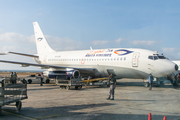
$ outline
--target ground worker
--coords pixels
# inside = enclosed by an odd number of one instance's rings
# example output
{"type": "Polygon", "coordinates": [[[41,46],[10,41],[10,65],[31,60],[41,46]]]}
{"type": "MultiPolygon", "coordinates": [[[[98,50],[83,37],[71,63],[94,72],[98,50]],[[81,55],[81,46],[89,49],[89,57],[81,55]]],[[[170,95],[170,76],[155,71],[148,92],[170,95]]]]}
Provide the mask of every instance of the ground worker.
{"type": "Polygon", "coordinates": [[[152,75],[153,74],[150,74],[149,79],[149,83],[150,85],[149,90],[152,91],[152,84],[154,79],[152,75]]]}
{"type": "Polygon", "coordinates": [[[109,100],[114,100],[114,93],[115,91],[114,90],[116,86],[116,80],[115,75],[111,74],[110,75],[108,80],[110,84],[110,86],[109,97],[106,99],[109,100]],[[112,98],[111,97],[112,95],[112,98]],[[110,99],[110,98],[111,98],[111,99],[110,99]]]}
{"type": "Polygon", "coordinates": [[[16,72],[14,72],[12,79],[13,82],[11,83],[16,84],[17,76],[16,72]]]}
{"type": "Polygon", "coordinates": [[[40,86],[43,86],[43,80],[44,76],[42,72],[41,75],[41,82],[40,86]]]}

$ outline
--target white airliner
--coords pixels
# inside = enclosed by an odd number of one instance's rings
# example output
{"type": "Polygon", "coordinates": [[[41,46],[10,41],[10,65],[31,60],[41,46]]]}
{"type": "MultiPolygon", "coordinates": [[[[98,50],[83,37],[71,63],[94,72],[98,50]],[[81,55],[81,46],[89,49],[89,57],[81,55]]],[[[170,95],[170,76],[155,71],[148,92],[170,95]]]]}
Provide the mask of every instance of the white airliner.
{"type": "Polygon", "coordinates": [[[50,78],[52,78],[66,74],[66,76],[82,76],[103,77],[107,77],[111,73],[115,74],[117,78],[126,78],[143,79],[147,79],[150,73],[156,77],[162,77],[172,73],[177,70],[178,70],[178,66],[174,63],[167,59],[164,55],[159,55],[157,51],[152,51],[144,49],[120,48],[96,49],[85,50],[69,51],[62,51],[58,52],[53,50],[48,44],[37,22],[33,22],[34,27],[35,37],[37,50],[37,54],[35,55],[13,52],[7,52],[3,54],[8,54],[8,53],[26,56],[33,57],[37,64],[12,61],[0,60],[0,62],[19,64],[23,67],[32,66],[37,66],[43,69],[49,69],[44,73],[50,78]]]}

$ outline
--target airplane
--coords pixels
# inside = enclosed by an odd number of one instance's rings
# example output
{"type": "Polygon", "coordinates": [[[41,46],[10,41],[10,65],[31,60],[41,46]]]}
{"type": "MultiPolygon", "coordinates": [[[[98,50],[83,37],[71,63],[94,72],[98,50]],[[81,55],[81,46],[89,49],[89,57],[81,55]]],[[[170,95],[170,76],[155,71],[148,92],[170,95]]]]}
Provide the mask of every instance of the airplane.
{"type": "Polygon", "coordinates": [[[23,67],[34,66],[40,67],[42,69],[48,69],[44,73],[45,76],[51,78],[55,78],[59,76],[65,75],[70,77],[91,76],[92,78],[107,77],[110,73],[115,74],[117,79],[125,78],[142,79],[147,79],[150,73],[155,77],[162,77],[172,73],[177,70],[178,70],[178,66],[176,64],[169,60],[163,55],[158,54],[158,52],[144,49],[130,48],[119,48],[97,49],[82,50],[66,51],[61,51],[57,52],[50,47],[37,22],[33,22],[37,52],[37,54],[32,55],[30,54],[14,52],[9,52],[3,53],[0,55],[13,54],[20,55],[30,57],[32,57],[36,63],[30,63],[13,61],[1,60],[0,61],[6,63],[19,64],[23,67]]]}

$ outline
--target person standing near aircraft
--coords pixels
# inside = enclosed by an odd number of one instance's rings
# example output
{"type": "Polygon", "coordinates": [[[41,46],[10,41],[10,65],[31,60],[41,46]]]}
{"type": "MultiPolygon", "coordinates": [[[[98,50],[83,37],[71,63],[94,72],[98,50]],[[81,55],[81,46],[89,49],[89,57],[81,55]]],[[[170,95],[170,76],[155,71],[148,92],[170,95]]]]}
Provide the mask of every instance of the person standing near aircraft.
{"type": "Polygon", "coordinates": [[[11,79],[13,77],[13,73],[12,71],[10,77],[11,75],[11,79]]]}
{"type": "Polygon", "coordinates": [[[43,80],[44,76],[42,72],[41,75],[41,85],[39,86],[43,86],[43,80]]]}
{"type": "Polygon", "coordinates": [[[150,85],[149,90],[152,91],[152,87],[153,79],[154,79],[152,75],[153,74],[150,74],[149,79],[149,83],[150,85]]]}
{"type": "Polygon", "coordinates": [[[13,76],[15,80],[14,81],[15,85],[16,84],[17,78],[17,73],[15,71],[13,76]]]}
{"type": "Polygon", "coordinates": [[[114,100],[114,90],[116,86],[116,80],[115,75],[111,74],[110,73],[109,80],[108,78],[110,85],[109,97],[106,99],[109,100],[114,100]],[[112,95],[112,98],[111,97],[112,95]],[[110,98],[111,98],[111,99],[110,99],[110,98]]]}
{"type": "Polygon", "coordinates": [[[14,84],[13,77],[13,73],[12,71],[10,77],[11,75],[10,80],[10,81],[13,85],[14,84]]]}

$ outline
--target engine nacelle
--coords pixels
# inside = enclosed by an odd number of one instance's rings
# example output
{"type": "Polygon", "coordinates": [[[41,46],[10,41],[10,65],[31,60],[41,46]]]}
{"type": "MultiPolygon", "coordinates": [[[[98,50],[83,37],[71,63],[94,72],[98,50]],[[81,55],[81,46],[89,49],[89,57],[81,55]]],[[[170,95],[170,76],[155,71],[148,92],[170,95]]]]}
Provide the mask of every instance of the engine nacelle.
{"type": "Polygon", "coordinates": [[[44,76],[45,76],[49,78],[56,78],[60,79],[69,80],[72,78],[79,78],[80,76],[80,72],[77,70],[67,70],[61,71],[55,70],[57,71],[45,71],[43,72],[44,76]]]}

